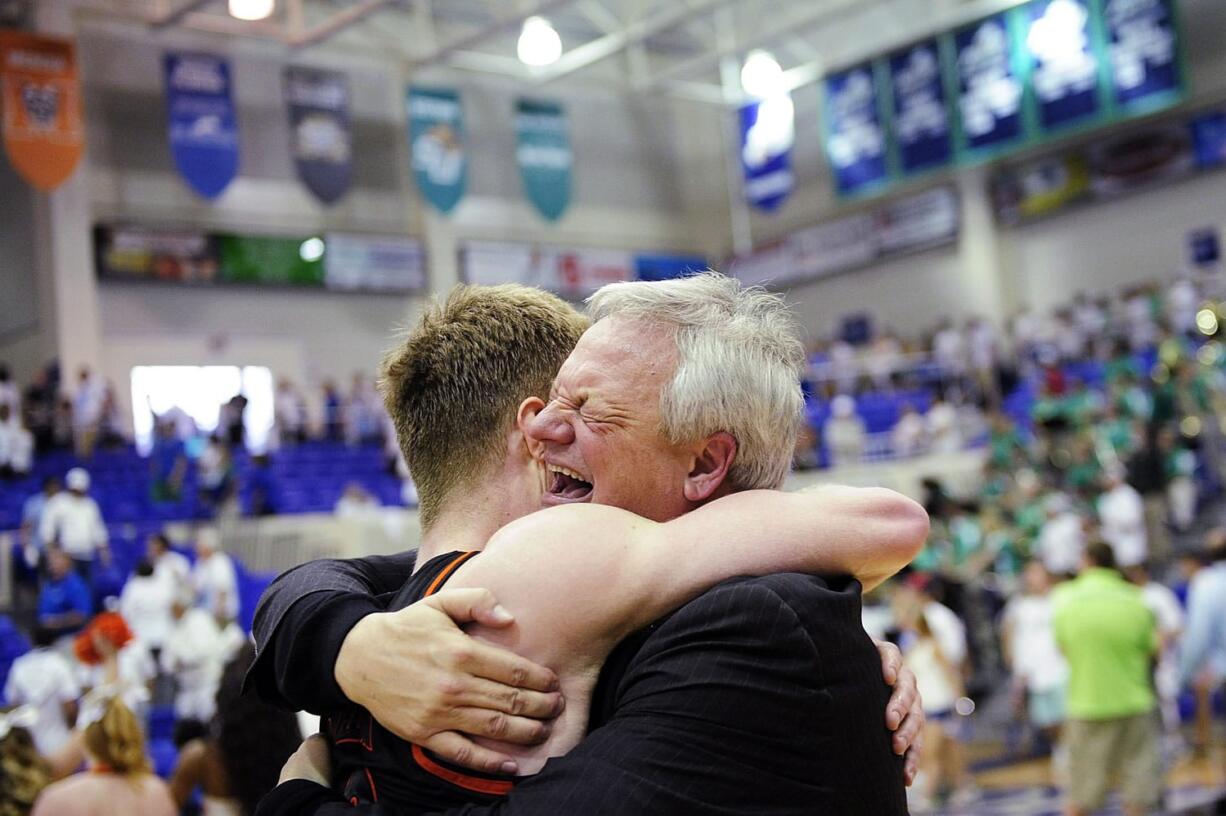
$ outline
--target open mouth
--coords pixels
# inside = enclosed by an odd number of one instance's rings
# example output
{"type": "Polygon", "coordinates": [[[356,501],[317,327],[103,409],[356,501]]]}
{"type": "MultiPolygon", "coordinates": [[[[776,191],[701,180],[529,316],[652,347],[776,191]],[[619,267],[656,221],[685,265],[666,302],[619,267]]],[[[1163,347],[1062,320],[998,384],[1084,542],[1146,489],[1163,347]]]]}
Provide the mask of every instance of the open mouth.
{"type": "Polygon", "coordinates": [[[593,489],[592,483],[586,480],[578,473],[562,466],[549,464],[547,467],[551,477],[547,498],[551,499],[556,503],[579,502],[590,500],[593,489]]]}

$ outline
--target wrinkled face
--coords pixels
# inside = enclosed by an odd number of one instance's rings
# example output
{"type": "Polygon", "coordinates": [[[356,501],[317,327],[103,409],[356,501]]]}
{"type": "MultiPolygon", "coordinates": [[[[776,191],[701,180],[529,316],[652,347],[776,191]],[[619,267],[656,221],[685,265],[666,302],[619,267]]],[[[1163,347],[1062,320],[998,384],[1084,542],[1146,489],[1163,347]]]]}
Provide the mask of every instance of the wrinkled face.
{"type": "Polygon", "coordinates": [[[666,331],[633,320],[611,317],[600,321],[586,331],[556,377],[548,406],[525,427],[528,437],[542,444],[549,479],[543,506],[587,502],[617,506],[658,521],[672,519],[690,509],[682,490],[695,458],[685,445],[674,445],[661,433],[660,394],[673,377],[677,363],[676,343],[666,331]]]}

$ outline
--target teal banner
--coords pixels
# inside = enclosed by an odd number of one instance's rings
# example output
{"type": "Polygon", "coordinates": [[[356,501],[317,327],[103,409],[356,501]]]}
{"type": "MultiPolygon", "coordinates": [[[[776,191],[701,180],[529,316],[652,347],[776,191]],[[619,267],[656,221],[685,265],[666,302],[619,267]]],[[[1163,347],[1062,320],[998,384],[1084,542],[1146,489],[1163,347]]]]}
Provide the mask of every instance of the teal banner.
{"type": "Polygon", "coordinates": [[[562,216],[570,202],[573,155],[569,142],[566,112],[559,104],[520,99],[516,108],[517,158],[527,197],[546,219],[556,221],[562,216]]]}
{"type": "Polygon", "coordinates": [[[467,177],[467,164],[461,102],[456,91],[441,89],[410,88],[408,94],[409,133],[413,173],[422,196],[441,213],[448,214],[459,202],[465,193],[467,177]]]}

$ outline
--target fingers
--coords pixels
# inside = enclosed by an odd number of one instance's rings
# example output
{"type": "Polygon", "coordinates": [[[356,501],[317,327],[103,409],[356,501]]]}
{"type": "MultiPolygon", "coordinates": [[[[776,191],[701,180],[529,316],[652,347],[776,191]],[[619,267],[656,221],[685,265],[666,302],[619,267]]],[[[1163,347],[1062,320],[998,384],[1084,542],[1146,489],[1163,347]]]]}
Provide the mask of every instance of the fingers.
{"type": "Polygon", "coordinates": [[[896,730],[910,712],[919,707],[919,694],[915,674],[909,669],[904,666],[900,668],[887,708],[886,719],[887,727],[891,730],[896,730]]]}
{"type": "Polygon", "coordinates": [[[460,734],[453,732],[441,732],[420,743],[423,747],[439,757],[452,763],[475,770],[490,773],[516,774],[519,766],[510,756],[480,746],[460,734]]]}
{"type": "Polygon", "coordinates": [[[901,725],[892,736],[892,745],[896,754],[902,755],[906,752],[915,753],[918,745],[922,745],[922,731],[925,723],[925,719],[922,711],[911,711],[903,721],[901,725]]]}
{"type": "Polygon", "coordinates": [[[444,589],[423,602],[442,611],[457,623],[477,622],[491,627],[500,628],[510,625],[514,619],[510,612],[498,604],[493,594],[487,590],[478,588],[466,588],[464,589],[444,589]]]}
{"type": "Polygon", "coordinates": [[[454,702],[458,705],[464,705],[497,711],[512,715],[537,719],[551,719],[559,715],[564,708],[564,700],[559,692],[543,693],[504,685],[480,678],[472,678],[470,687],[455,698],[454,702]]]}
{"type": "Polygon", "coordinates": [[[904,778],[906,786],[910,787],[914,782],[918,773],[920,758],[923,742],[922,732],[917,737],[912,747],[907,753],[904,760],[904,778]]]}
{"type": "Polygon", "coordinates": [[[455,730],[474,737],[483,737],[500,741],[523,745],[534,745],[543,742],[551,732],[551,724],[539,720],[514,716],[482,708],[468,707],[458,707],[452,710],[450,718],[455,730]]]}
{"type": "Polygon", "coordinates": [[[485,644],[465,636],[465,642],[454,650],[455,669],[509,686],[540,692],[554,692],[560,687],[557,675],[549,669],[538,665],[509,651],[485,644]]]}
{"type": "Polygon", "coordinates": [[[883,676],[887,685],[894,686],[896,682],[903,665],[901,652],[895,644],[885,641],[873,641],[881,656],[883,676]]]}

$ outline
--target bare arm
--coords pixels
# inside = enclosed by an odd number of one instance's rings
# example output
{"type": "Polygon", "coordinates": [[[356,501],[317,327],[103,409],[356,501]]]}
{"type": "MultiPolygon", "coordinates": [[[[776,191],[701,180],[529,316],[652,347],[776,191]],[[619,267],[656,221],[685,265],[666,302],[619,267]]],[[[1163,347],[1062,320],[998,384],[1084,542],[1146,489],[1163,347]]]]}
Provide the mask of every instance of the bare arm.
{"type": "Polygon", "coordinates": [[[605,651],[625,636],[655,620],[723,580],[739,575],[763,575],[779,572],[841,573],[854,575],[871,588],[905,565],[923,545],[929,524],[923,510],[913,501],[885,489],[829,486],[806,492],[750,491],[727,496],[670,522],[658,524],[617,508],[588,504],[568,505],[539,512],[507,525],[492,538],[484,555],[465,564],[448,586],[478,586],[491,590],[517,618],[517,625],[499,634],[497,641],[548,665],[551,658],[574,656],[566,644],[604,644],[605,651]]]}

